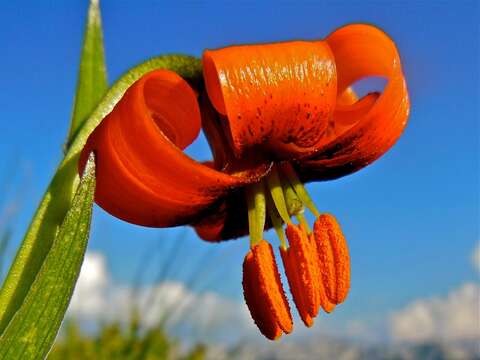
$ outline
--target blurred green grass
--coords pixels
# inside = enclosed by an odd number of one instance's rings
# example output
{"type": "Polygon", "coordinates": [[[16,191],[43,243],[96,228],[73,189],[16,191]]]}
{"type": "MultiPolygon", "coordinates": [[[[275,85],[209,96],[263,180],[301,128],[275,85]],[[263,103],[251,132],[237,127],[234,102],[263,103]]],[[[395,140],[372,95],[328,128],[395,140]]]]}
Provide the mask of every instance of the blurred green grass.
{"type": "Polygon", "coordinates": [[[170,336],[160,327],[153,328],[144,332],[140,331],[139,324],[134,316],[128,329],[118,323],[104,324],[96,334],[90,335],[83,332],[76,320],[69,319],[64,327],[64,332],[57,340],[48,356],[49,360],[67,360],[74,359],[95,360],[99,359],[160,360],[167,359],[190,360],[204,360],[207,348],[199,343],[183,354],[180,342],[170,336]]]}
{"type": "MultiPolygon", "coordinates": [[[[208,287],[209,283],[222,274],[218,269],[218,265],[228,260],[229,254],[221,250],[217,251],[207,247],[205,251],[189,257],[193,264],[187,270],[183,264],[187,250],[186,232],[182,232],[168,242],[163,238],[154,244],[154,248],[147,247],[140,257],[132,277],[128,301],[129,309],[126,314],[118,314],[115,318],[105,319],[97,318],[93,327],[86,326],[83,318],[70,314],[65,320],[48,358],[56,360],[85,359],[155,360],[159,359],[186,360],[201,360],[206,358],[208,348],[205,344],[196,342],[199,334],[183,332],[182,340],[170,334],[170,329],[187,324],[190,316],[198,310],[194,299],[186,298],[176,303],[163,306],[162,312],[153,326],[144,326],[164,294],[152,285],[142,302],[136,290],[142,289],[142,284],[152,281],[151,277],[153,273],[153,284],[158,285],[169,282],[175,274],[183,273],[185,289],[195,290],[200,296],[208,287]]],[[[211,330],[206,323],[202,331],[206,334],[211,330]]]]}

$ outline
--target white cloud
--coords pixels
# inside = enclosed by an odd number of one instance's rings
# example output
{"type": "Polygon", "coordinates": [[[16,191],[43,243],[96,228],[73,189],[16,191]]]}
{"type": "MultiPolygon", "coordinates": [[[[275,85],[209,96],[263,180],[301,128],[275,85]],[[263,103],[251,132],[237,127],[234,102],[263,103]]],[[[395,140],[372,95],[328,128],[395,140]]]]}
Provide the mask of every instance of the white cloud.
{"type": "MultiPolygon", "coordinates": [[[[414,301],[403,309],[395,312],[390,317],[390,332],[393,340],[414,343],[439,340],[449,342],[480,341],[480,285],[476,283],[466,283],[454,290],[445,297],[433,297],[429,299],[421,299],[414,301]]],[[[472,254],[472,262],[475,269],[480,270],[480,247],[478,243],[472,254]]]]}
{"type": "Polygon", "coordinates": [[[80,275],[69,307],[70,314],[74,314],[80,317],[90,317],[95,318],[103,315],[105,307],[107,309],[106,294],[110,281],[106,266],[105,258],[100,253],[87,253],[83,262],[80,275]]]}
{"type": "Polygon", "coordinates": [[[189,338],[193,339],[201,334],[201,340],[206,341],[210,338],[215,339],[231,336],[233,331],[237,334],[233,337],[244,336],[252,331],[254,327],[245,305],[225,298],[213,292],[198,293],[190,290],[181,282],[163,282],[159,284],[135,289],[113,283],[108,270],[105,258],[101,253],[91,252],[86,255],[67,315],[76,318],[87,327],[93,327],[101,322],[119,321],[127,324],[135,306],[141,315],[141,325],[145,328],[155,327],[164,319],[167,327],[173,332],[189,332],[189,338]]]}
{"type": "Polygon", "coordinates": [[[403,309],[394,313],[391,317],[391,334],[394,340],[409,342],[422,342],[431,340],[456,341],[471,341],[480,340],[479,308],[480,304],[480,287],[476,284],[468,283],[448,294],[447,298],[442,298],[438,297],[429,299],[422,299],[415,301],[403,309]]]}

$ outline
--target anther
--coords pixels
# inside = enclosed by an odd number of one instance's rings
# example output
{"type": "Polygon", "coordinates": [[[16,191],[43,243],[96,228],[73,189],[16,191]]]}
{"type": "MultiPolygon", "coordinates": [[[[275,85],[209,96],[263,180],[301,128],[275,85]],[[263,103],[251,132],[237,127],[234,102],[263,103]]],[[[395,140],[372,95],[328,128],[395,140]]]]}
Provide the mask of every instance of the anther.
{"type": "Polygon", "coordinates": [[[294,302],[301,317],[306,326],[309,327],[313,324],[313,319],[318,313],[320,304],[319,291],[318,261],[314,245],[301,225],[297,225],[289,224],[286,229],[286,234],[289,241],[289,249],[280,249],[280,251],[285,270],[294,302]]]}
{"type": "Polygon", "coordinates": [[[334,216],[327,214],[321,214],[315,222],[314,227],[314,237],[317,248],[321,276],[327,297],[333,304],[338,304],[344,301],[348,293],[350,286],[350,262],[348,248],[346,241],[339,225],[334,216]]]}
{"type": "Polygon", "coordinates": [[[310,241],[314,250],[313,251],[315,255],[317,262],[316,270],[317,270],[315,275],[318,282],[318,293],[320,305],[326,313],[331,313],[334,309],[336,305],[330,301],[326,294],[325,288],[322,280],[321,273],[320,264],[318,256],[317,247],[314,237],[314,235],[312,232],[309,236],[310,241]]]}
{"type": "Polygon", "coordinates": [[[293,328],[293,323],[287,299],[285,295],[271,245],[263,239],[260,242],[251,247],[244,260],[243,267],[243,282],[244,296],[252,317],[261,332],[269,339],[274,340],[280,337],[283,332],[289,334],[293,328]]]}

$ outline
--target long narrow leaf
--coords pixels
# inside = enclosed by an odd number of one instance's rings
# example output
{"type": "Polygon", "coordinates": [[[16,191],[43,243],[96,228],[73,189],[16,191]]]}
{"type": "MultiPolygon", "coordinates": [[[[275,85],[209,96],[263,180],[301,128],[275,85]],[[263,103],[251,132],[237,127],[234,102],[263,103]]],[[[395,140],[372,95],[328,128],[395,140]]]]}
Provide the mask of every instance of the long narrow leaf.
{"type": "Polygon", "coordinates": [[[89,159],[83,177],[57,236],[23,304],[0,338],[0,359],[41,359],[46,356],[57,334],[70,300],[81,266],[88,241],[95,187],[95,163],[93,153],[89,159]]]}
{"type": "Polygon", "coordinates": [[[98,104],[108,89],[103,40],[103,35],[98,0],[92,0],[89,8],[82,52],[76,93],[72,117],[67,142],[67,146],[71,142],[81,126],[98,104]]]}

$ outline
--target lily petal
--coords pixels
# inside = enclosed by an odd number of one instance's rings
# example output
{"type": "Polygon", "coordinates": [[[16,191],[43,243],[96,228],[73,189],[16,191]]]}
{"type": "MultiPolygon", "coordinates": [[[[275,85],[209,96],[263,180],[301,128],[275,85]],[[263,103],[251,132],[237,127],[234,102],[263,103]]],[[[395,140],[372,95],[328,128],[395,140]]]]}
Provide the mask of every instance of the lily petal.
{"type": "Polygon", "coordinates": [[[358,24],[341,28],[330,35],[326,40],[335,56],[338,78],[338,101],[333,121],[334,127],[338,125],[335,136],[327,136],[322,142],[313,156],[296,164],[296,168],[304,181],[334,179],[354,172],[368,165],[385,153],[398,139],[406,126],[409,110],[409,99],[398,52],[394,43],[386,34],[373,26],[358,24]],[[370,76],[379,76],[387,78],[388,82],[382,94],[371,94],[353,104],[355,95],[348,87],[358,80],[370,76]],[[344,120],[349,118],[353,119],[349,123],[344,120]]]}
{"type": "Polygon", "coordinates": [[[276,159],[285,159],[298,158],[301,154],[311,151],[313,146],[317,144],[326,128],[335,106],[336,92],[336,75],[334,59],[327,42],[312,42],[296,41],[271,44],[236,46],[205,52],[203,56],[204,75],[207,92],[216,110],[225,116],[231,133],[232,147],[238,157],[247,149],[260,145],[276,159]]]}
{"type": "Polygon", "coordinates": [[[196,95],[187,82],[175,73],[167,70],[156,70],[145,75],[129,88],[123,97],[113,110],[92,133],[82,153],[80,164],[80,172],[84,165],[86,158],[91,151],[96,152],[97,166],[97,185],[95,197],[97,204],[111,214],[126,221],[143,226],[160,227],[174,226],[189,223],[195,220],[231,188],[256,180],[251,174],[229,175],[216,170],[212,167],[199,163],[182,152],[198,135],[201,125],[201,117],[196,95]]]}

